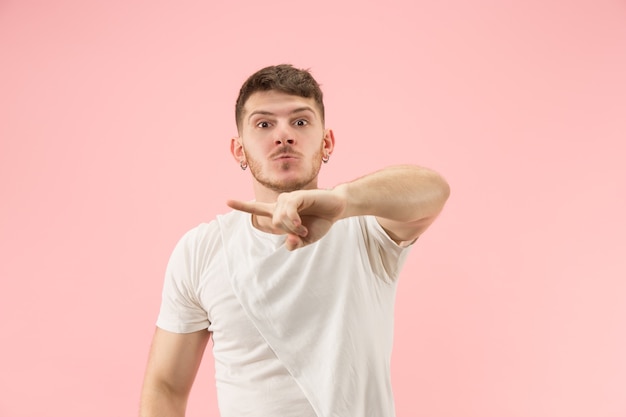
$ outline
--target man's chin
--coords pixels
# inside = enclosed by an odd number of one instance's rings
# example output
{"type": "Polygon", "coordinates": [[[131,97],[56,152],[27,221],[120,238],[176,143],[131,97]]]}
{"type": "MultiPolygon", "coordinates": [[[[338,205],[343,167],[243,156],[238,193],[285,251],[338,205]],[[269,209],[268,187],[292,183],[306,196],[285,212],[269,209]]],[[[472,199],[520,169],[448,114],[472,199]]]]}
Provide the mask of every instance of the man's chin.
{"type": "Polygon", "coordinates": [[[274,191],[283,193],[287,192],[298,191],[296,190],[315,188],[315,182],[314,178],[305,180],[301,179],[290,179],[271,181],[259,181],[262,185],[274,191]]]}
{"type": "Polygon", "coordinates": [[[280,192],[282,193],[291,192],[299,190],[306,188],[311,188],[308,187],[309,183],[295,182],[288,182],[284,183],[275,183],[267,184],[266,186],[274,191],[280,192]]]}
{"type": "Polygon", "coordinates": [[[287,171],[283,170],[276,172],[272,172],[272,174],[267,176],[263,175],[251,164],[251,173],[257,182],[264,187],[273,191],[282,193],[295,191],[303,189],[311,189],[316,188],[317,182],[317,176],[320,170],[313,170],[307,173],[303,172],[301,170],[293,170],[287,171]]]}

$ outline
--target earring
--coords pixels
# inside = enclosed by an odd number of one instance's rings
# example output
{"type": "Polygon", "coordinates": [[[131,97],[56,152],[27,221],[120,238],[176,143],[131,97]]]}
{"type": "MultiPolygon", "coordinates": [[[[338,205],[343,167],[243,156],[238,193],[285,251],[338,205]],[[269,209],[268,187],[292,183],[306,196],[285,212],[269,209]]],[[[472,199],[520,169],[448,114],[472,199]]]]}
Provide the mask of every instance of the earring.
{"type": "Polygon", "coordinates": [[[240,163],[240,165],[241,169],[245,171],[246,170],[248,166],[247,162],[246,162],[242,160],[240,163]]]}
{"type": "Polygon", "coordinates": [[[322,162],[326,164],[327,163],[329,162],[330,156],[328,155],[324,155],[322,159],[322,162]]]}

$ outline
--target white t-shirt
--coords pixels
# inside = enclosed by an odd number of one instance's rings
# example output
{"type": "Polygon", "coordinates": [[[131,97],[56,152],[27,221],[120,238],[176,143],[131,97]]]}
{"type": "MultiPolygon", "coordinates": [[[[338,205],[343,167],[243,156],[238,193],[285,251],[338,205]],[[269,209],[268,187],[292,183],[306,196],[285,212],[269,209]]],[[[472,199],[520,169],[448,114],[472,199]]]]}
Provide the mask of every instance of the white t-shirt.
{"type": "Polygon", "coordinates": [[[283,247],[285,236],[266,233],[252,227],[250,214],[233,211],[207,224],[202,224],[188,232],[174,249],[167,268],[162,304],[156,326],[172,332],[185,333],[206,329],[212,332],[216,383],[221,417],[390,417],[395,414],[390,381],[390,362],[393,334],[393,315],[397,278],[408,251],[391,240],[373,216],[355,217],[338,221],[319,242],[291,252],[283,247]]]}

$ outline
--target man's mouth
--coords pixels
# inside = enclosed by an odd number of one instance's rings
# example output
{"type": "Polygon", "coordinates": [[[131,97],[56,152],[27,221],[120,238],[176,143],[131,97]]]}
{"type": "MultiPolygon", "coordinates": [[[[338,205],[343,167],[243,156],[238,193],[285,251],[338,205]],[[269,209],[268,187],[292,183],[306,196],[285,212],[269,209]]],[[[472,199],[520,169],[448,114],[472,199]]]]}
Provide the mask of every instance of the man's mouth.
{"type": "Polygon", "coordinates": [[[297,155],[293,154],[280,154],[276,156],[272,159],[280,160],[281,159],[296,159],[297,157],[297,155]]]}

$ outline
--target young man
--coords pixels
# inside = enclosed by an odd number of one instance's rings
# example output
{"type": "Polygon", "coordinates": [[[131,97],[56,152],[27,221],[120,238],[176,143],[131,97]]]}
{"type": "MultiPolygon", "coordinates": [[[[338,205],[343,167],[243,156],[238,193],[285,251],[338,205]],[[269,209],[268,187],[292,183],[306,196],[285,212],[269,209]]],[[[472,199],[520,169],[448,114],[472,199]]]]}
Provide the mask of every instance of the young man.
{"type": "Polygon", "coordinates": [[[317,178],[321,165],[329,160],[335,141],[332,130],[325,128],[322,92],[310,73],[285,64],[261,69],[243,84],[236,105],[237,136],[231,140],[231,152],[242,169],[251,169],[255,201],[228,201],[233,211],[186,233],[174,250],[167,268],[162,304],[145,377],[141,403],[141,417],[184,416],[189,393],[208,340],[212,336],[219,406],[222,417],[390,417],[395,414],[390,379],[394,301],[398,275],[412,243],[423,233],[441,211],[450,191],[444,179],[433,171],[415,166],[392,166],[328,190],[317,189],[317,178]]]}

